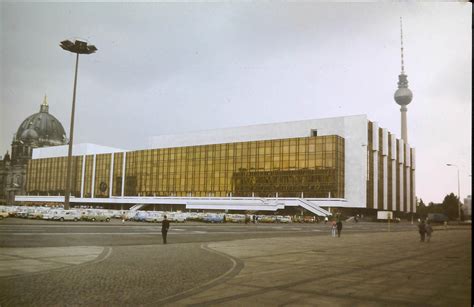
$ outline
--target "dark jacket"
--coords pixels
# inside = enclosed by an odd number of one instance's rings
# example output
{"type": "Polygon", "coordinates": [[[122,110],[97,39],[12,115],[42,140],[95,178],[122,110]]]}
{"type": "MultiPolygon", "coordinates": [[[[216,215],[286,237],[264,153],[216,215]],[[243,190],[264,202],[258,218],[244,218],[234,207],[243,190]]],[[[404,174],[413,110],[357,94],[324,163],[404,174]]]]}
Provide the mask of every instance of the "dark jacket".
{"type": "Polygon", "coordinates": [[[336,224],[338,230],[341,230],[342,228],[342,222],[340,221],[339,220],[336,224]]]}
{"type": "Polygon", "coordinates": [[[425,223],[423,222],[421,222],[418,226],[419,233],[424,233],[426,232],[425,223]]]}
{"type": "Polygon", "coordinates": [[[162,223],[162,230],[160,231],[164,232],[167,232],[170,226],[169,221],[170,220],[165,219],[167,220],[163,220],[162,223]]]}

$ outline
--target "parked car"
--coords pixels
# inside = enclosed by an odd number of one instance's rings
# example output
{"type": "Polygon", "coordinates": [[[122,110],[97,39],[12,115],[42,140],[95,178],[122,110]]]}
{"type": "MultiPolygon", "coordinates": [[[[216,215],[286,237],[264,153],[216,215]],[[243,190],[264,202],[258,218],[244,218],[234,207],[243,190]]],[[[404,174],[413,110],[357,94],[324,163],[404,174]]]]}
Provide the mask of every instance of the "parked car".
{"type": "Polygon", "coordinates": [[[267,215],[259,215],[258,218],[258,223],[272,223],[276,221],[276,217],[275,216],[267,215]]]}
{"type": "Polygon", "coordinates": [[[167,219],[171,221],[172,222],[185,222],[186,220],[186,215],[182,213],[174,212],[165,213],[166,216],[167,214],[167,219]]]}
{"type": "Polygon", "coordinates": [[[62,210],[57,213],[54,218],[55,220],[64,221],[76,221],[76,222],[80,220],[81,216],[80,212],[76,210],[72,209],[70,210],[62,210]]]}
{"type": "Polygon", "coordinates": [[[276,219],[277,222],[282,223],[291,223],[292,221],[291,217],[289,216],[277,216],[276,219]]]}
{"type": "Polygon", "coordinates": [[[8,212],[6,211],[0,211],[0,219],[3,219],[9,216],[8,212]]]}
{"type": "Polygon", "coordinates": [[[44,213],[43,214],[42,219],[47,220],[54,220],[56,216],[58,216],[60,211],[63,211],[62,207],[61,209],[50,209],[44,213]]]}
{"type": "Polygon", "coordinates": [[[137,210],[135,215],[134,215],[132,220],[135,221],[141,222],[145,221],[148,215],[148,213],[147,211],[143,211],[137,210]]]}
{"type": "Polygon", "coordinates": [[[145,217],[145,221],[148,222],[153,222],[157,223],[158,222],[162,222],[164,218],[162,213],[160,212],[152,212],[145,217]]]}
{"type": "Polygon", "coordinates": [[[204,222],[213,223],[222,223],[223,221],[223,214],[209,214],[209,213],[204,215],[203,220],[204,222]]]}
{"type": "Polygon", "coordinates": [[[227,214],[225,215],[226,219],[226,222],[239,223],[244,223],[245,221],[245,215],[243,214],[227,214]]]}
{"type": "Polygon", "coordinates": [[[94,210],[88,210],[84,215],[83,213],[81,219],[87,221],[93,221],[91,222],[100,221],[104,221],[109,222],[111,218],[102,212],[94,210]]]}

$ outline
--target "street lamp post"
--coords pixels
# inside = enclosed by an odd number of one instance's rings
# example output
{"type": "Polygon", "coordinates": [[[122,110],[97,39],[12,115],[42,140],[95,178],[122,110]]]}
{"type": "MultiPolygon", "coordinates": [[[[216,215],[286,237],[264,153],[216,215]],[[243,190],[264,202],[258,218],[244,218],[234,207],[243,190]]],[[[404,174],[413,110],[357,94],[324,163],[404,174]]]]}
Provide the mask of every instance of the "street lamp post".
{"type": "Polygon", "coordinates": [[[447,166],[453,166],[457,168],[457,173],[458,191],[458,216],[459,222],[461,219],[461,215],[460,210],[461,212],[461,207],[460,202],[461,204],[460,191],[460,182],[459,171],[459,167],[456,165],[448,163],[447,166]]]}
{"type": "Polygon", "coordinates": [[[71,187],[71,174],[72,152],[74,125],[75,104],[76,96],[77,77],[78,69],[79,54],[89,54],[93,53],[98,50],[94,45],[88,45],[87,42],[76,40],[72,42],[68,40],[65,40],[60,43],[60,47],[63,49],[76,54],[76,60],[74,81],[73,92],[72,109],[71,114],[70,133],[69,140],[67,164],[66,183],[64,203],[64,209],[68,210],[70,208],[69,204],[71,187]]]}

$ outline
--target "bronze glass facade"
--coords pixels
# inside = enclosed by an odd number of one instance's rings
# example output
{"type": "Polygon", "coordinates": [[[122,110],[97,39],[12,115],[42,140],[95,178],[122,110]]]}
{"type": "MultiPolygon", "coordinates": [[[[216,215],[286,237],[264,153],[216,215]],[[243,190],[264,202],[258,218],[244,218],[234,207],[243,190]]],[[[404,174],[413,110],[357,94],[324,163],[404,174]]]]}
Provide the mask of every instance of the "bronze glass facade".
{"type": "MultiPolygon", "coordinates": [[[[124,196],[214,196],[218,197],[237,196],[274,197],[285,197],[328,198],[344,198],[344,139],[337,135],[294,138],[181,147],[143,150],[124,153],[89,155],[85,158],[83,189],[83,197],[109,197],[111,191],[113,196],[121,196],[123,191],[124,196]],[[112,175],[112,186],[108,185],[112,175]],[[124,159],[125,169],[123,174],[124,159]]],[[[46,195],[52,191],[64,192],[64,182],[59,179],[64,177],[65,169],[63,165],[66,158],[33,159],[29,163],[28,174],[32,174],[38,167],[42,167],[41,176],[52,176],[57,179],[48,186],[37,184],[44,181],[36,175],[28,181],[27,192],[33,194],[46,195]]],[[[82,156],[75,159],[81,162],[76,169],[82,170],[82,156]]],[[[80,193],[81,187],[77,188],[77,179],[81,176],[76,176],[75,187],[80,193]]]]}

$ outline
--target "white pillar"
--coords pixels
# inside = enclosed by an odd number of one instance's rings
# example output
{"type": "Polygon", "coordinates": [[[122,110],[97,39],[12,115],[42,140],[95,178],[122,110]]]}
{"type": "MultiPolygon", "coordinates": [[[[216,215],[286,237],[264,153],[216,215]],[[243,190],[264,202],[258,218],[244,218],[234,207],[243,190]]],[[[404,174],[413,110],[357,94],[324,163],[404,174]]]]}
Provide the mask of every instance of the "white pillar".
{"type": "Polygon", "coordinates": [[[111,156],[110,170],[109,187],[109,198],[112,197],[113,193],[112,194],[113,182],[114,164],[114,153],[112,153],[111,156]]]}
{"type": "Polygon", "coordinates": [[[80,193],[82,199],[84,196],[84,186],[85,170],[86,157],[87,156],[83,155],[82,163],[82,167],[81,184],[81,191],[80,193]]]}
{"type": "Polygon", "coordinates": [[[121,193],[121,197],[124,197],[125,178],[125,173],[126,169],[125,164],[126,166],[126,152],[123,153],[122,171],[122,180],[121,193]]]}
{"type": "Polygon", "coordinates": [[[93,162],[92,177],[92,181],[91,194],[91,198],[94,198],[95,181],[95,177],[96,161],[96,156],[94,153],[93,158],[93,162]]]}

